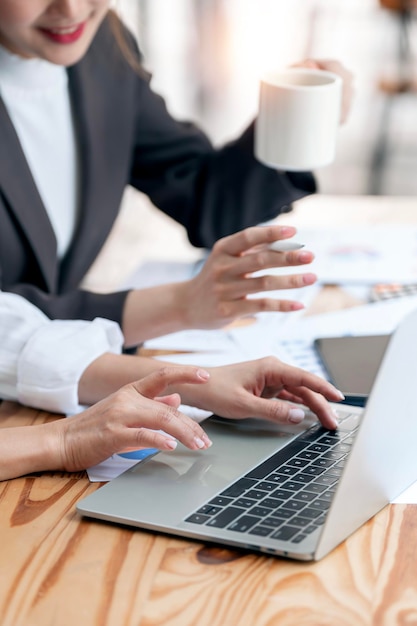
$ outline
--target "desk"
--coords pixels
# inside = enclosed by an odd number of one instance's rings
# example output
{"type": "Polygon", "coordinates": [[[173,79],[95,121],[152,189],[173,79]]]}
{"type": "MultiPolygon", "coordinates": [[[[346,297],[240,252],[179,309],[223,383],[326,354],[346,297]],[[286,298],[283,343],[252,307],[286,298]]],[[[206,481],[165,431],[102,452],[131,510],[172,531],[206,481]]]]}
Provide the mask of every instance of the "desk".
{"type": "MultiPolygon", "coordinates": [[[[81,474],[47,473],[0,483],[1,516],[0,521],[0,624],[4,626],[207,626],[386,626],[417,624],[417,505],[390,505],[319,563],[300,563],[226,549],[82,519],[75,512],[76,501],[98,488],[81,474]]],[[[282,222],[307,225],[321,223],[329,225],[341,220],[350,224],[373,223],[382,220],[416,222],[415,198],[342,198],[316,197],[298,203],[294,215],[282,217],[282,222]]],[[[0,427],[40,423],[57,417],[8,402],[0,404],[0,427]]],[[[119,244],[114,240],[96,266],[97,271],[109,263],[119,244]]],[[[333,289],[333,307],[347,304],[333,289]]]]}

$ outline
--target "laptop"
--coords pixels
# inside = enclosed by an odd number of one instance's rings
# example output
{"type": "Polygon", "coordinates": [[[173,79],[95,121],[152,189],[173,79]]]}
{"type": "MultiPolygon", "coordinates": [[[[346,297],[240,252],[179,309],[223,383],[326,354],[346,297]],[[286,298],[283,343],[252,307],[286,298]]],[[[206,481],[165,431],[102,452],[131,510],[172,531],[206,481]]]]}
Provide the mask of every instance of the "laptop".
{"type": "Polygon", "coordinates": [[[417,479],[415,444],[417,437],[417,410],[415,400],[417,377],[417,309],[404,319],[390,339],[365,409],[356,406],[334,405],[340,416],[338,431],[327,431],[311,416],[303,426],[286,427],[255,419],[232,421],[213,416],[204,423],[214,446],[203,452],[191,451],[180,445],[171,453],[159,452],[146,459],[78,503],[77,508],[82,515],[101,520],[267,554],[308,561],[321,559],[417,479]]]}

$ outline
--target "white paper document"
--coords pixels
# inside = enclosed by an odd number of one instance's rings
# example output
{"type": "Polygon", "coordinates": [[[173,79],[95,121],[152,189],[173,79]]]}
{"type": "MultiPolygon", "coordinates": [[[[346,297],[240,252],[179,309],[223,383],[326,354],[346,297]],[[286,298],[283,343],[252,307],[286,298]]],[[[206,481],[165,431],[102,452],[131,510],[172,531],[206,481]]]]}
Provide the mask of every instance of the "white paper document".
{"type": "Polygon", "coordinates": [[[300,228],[297,232],[297,240],[304,244],[306,249],[315,253],[315,259],[309,267],[316,272],[321,283],[334,284],[358,283],[363,284],[388,283],[417,283],[417,226],[410,224],[383,224],[369,226],[307,229],[300,228]]]}

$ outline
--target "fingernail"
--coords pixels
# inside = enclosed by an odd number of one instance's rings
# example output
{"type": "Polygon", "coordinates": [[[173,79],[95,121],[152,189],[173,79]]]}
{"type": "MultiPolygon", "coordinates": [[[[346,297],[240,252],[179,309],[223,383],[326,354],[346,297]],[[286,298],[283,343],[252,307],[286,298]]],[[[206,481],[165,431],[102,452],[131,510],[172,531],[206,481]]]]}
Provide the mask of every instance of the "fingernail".
{"type": "Polygon", "coordinates": [[[345,395],[338,389],[335,391],[337,391],[341,400],[344,400],[345,399],[345,395]]]}
{"type": "Polygon", "coordinates": [[[312,261],[313,257],[312,253],[310,252],[305,251],[298,254],[297,261],[300,263],[308,263],[312,261]]]}
{"type": "Polygon", "coordinates": [[[197,375],[200,379],[204,380],[208,380],[210,377],[210,373],[203,369],[198,369],[197,371],[197,375]]]}
{"type": "Polygon", "coordinates": [[[285,226],[281,226],[280,231],[280,236],[283,237],[288,235],[292,235],[294,232],[294,228],[292,227],[285,226]]]}
{"type": "Polygon", "coordinates": [[[205,433],[202,437],[202,438],[206,445],[206,447],[211,447],[213,442],[212,442],[206,434],[205,433]]]}
{"type": "Polygon", "coordinates": [[[299,409],[290,409],[288,418],[289,422],[294,423],[296,424],[301,422],[305,418],[305,414],[303,410],[299,409]]]}
{"type": "Polygon", "coordinates": [[[309,273],[303,275],[303,282],[305,285],[309,285],[314,283],[317,279],[317,277],[315,274],[309,273]]]}
{"type": "Polygon", "coordinates": [[[168,448],[172,450],[176,449],[177,445],[177,441],[175,439],[171,438],[167,439],[166,438],[165,442],[168,448]]]}
{"type": "Polygon", "coordinates": [[[204,441],[200,438],[198,437],[194,437],[194,442],[199,449],[202,449],[206,447],[206,445],[204,441]]]}

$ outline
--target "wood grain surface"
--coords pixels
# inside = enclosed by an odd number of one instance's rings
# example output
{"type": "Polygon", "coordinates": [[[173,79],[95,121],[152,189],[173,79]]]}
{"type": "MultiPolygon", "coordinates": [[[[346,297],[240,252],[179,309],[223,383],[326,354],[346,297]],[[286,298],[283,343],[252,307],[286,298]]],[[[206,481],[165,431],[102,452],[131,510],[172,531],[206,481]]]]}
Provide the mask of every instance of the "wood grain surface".
{"type": "MultiPolygon", "coordinates": [[[[271,626],[385,626],[417,624],[417,505],[392,505],[387,507],[328,556],[318,563],[301,563],[193,542],[83,519],[75,511],[76,501],[99,487],[90,483],[84,474],[46,473],[0,483],[0,622],[2,626],[73,626],[78,623],[90,626],[206,626],[242,625],[271,626]]],[[[55,418],[5,401],[0,407],[1,427],[13,424],[29,424],[55,418]]]]}

